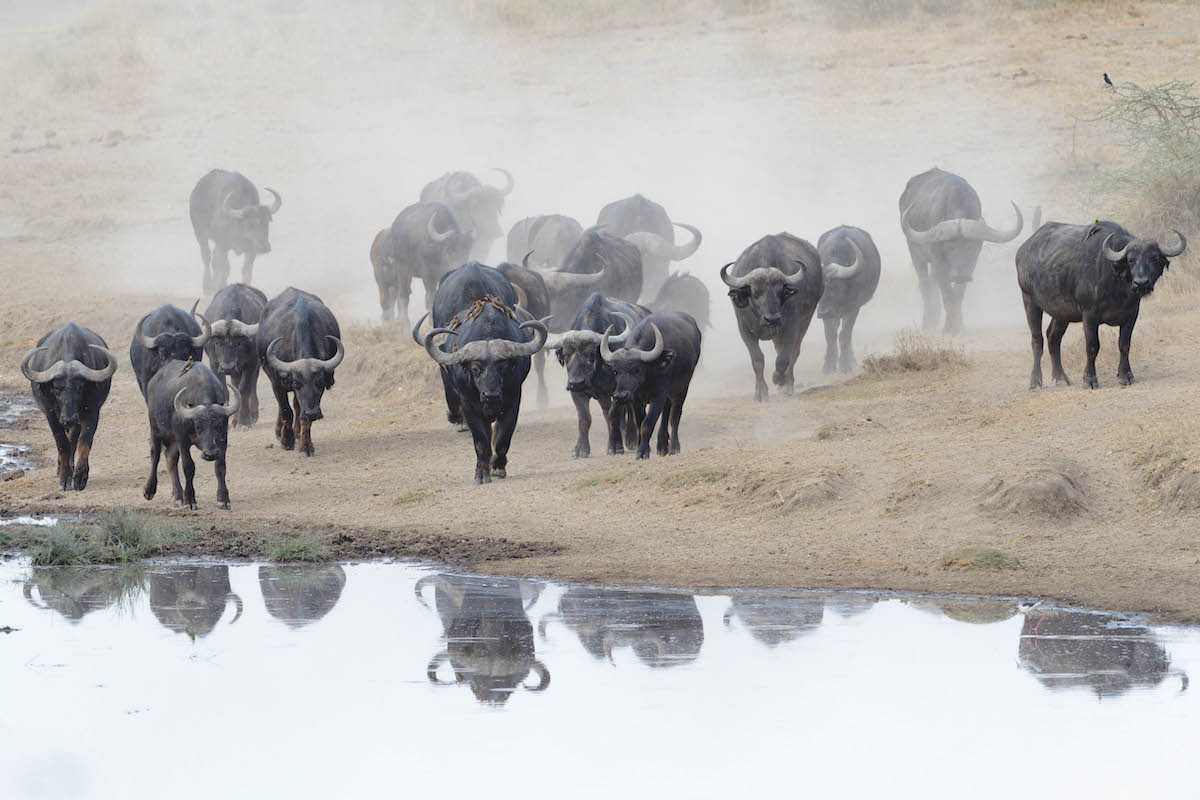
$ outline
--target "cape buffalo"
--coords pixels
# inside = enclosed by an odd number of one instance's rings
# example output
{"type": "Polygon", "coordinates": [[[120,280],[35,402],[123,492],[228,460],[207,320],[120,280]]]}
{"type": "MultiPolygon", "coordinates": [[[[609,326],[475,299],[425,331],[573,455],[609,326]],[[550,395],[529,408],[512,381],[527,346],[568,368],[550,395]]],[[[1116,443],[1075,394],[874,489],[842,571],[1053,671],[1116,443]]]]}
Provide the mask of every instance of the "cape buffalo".
{"type": "Polygon", "coordinates": [[[234,602],[235,612],[229,623],[231,625],[237,622],[243,611],[243,601],[231,588],[227,565],[174,565],[153,570],[148,576],[151,610],[158,621],[169,630],[187,635],[193,642],[210,634],[221,620],[230,601],[234,602]]]}
{"type": "Polygon", "coordinates": [[[441,203],[450,209],[459,229],[473,238],[468,257],[475,261],[486,258],[494,242],[505,235],[499,221],[505,198],[513,191],[514,183],[511,173],[503,169],[495,168],[506,177],[504,187],[495,187],[483,184],[477,177],[468,172],[450,172],[428,184],[421,190],[420,201],[441,203]]]}
{"type": "Polygon", "coordinates": [[[923,329],[933,329],[938,321],[937,295],[940,290],[945,312],[945,332],[952,334],[961,332],[963,325],[961,307],[966,284],[971,280],[984,242],[1004,243],[1016,239],[1023,227],[1023,218],[1018,207],[1013,203],[1017,219],[1014,227],[1006,231],[990,227],[982,217],[980,200],[974,189],[961,176],[933,168],[910,179],[899,200],[900,222],[918,278],[924,304],[923,329]]]}
{"type": "Polygon", "coordinates": [[[610,348],[612,326],[607,330],[600,343],[600,356],[615,374],[614,402],[620,405],[634,404],[635,416],[642,403],[646,405],[645,416],[639,420],[639,442],[636,459],[649,459],[649,441],[661,413],[662,420],[657,439],[657,453],[661,456],[679,453],[681,449],[678,430],[683,405],[700,355],[701,333],[694,319],[683,312],[659,311],[645,317],[635,325],[623,341],[623,348],[615,351],[610,348]],[[668,420],[670,424],[670,433],[668,441],[668,420]]]}
{"type": "Polygon", "coordinates": [[[229,377],[241,396],[242,403],[238,413],[230,422],[248,427],[257,422],[259,409],[256,389],[260,367],[255,341],[263,310],[268,302],[265,294],[253,287],[241,283],[228,286],[218,292],[206,309],[205,316],[211,321],[211,336],[204,347],[210,366],[220,378],[229,377]]]}
{"type": "Polygon", "coordinates": [[[334,388],[335,370],[342,361],[345,353],[337,320],[318,296],[290,287],[268,303],[264,309],[256,338],[256,346],[262,366],[270,381],[279,407],[276,425],[276,435],[284,450],[292,450],[299,438],[301,453],[310,457],[314,451],[311,435],[311,423],[322,419],[321,402],[325,390],[334,388]],[[289,393],[293,395],[294,412],[289,406],[289,393]]]}
{"type": "Polygon", "coordinates": [[[204,347],[212,333],[210,324],[204,316],[196,313],[198,299],[189,313],[173,305],[164,305],[143,317],[136,326],[129,350],[130,362],[142,394],[146,396],[148,382],[163,364],[170,360],[201,361],[204,347]],[[193,316],[198,317],[203,324],[203,329],[193,320],[193,316]]]}
{"type": "Polygon", "coordinates": [[[711,327],[710,298],[708,289],[700,279],[693,275],[683,272],[674,272],[667,277],[655,297],[648,305],[653,310],[674,310],[686,312],[694,318],[702,329],[711,327]]]}
{"type": "Polygon", "coordinates": [[[430,683],[439,686],[468,685],[479,702],[493,706],[504,705],[519,687],[535,693],[545,690],[550,685],[550,673],[536,656],[532,625],[526,613],[527,589],[531,584],[510,579],[482,578],[451,575],[423,576],[413,588],[418,602],[427,607],[421,591],[431,584],[435,590],[435,608],[441,620],[446,646],[431,659],[427,667],[427,676],[430,683]],[[448,663],[453,673],[452,681],[439,677],[439,670],[448,663]],[[526,684],[532,673],[538,683],[526,684]]]}
{"type": "Polygon", "coordinates": [[[729,626],[735,617],[748,629],[756,640],[770,648],[790,642],[816,631],[822,624],[825,607],[825,598],[806,596],[795,597],[765,592],[747,592],[732,595],[730,607],[723,616],[724,625],[729,626]]]}
{"type": "Polygon", "coordinates": [[[54,611],[73,624],[77,624],[88,614],[137,597],[144,588],[144,569],[139,564],[111,568],[98,569],[94,566],[78,567],[71,566],[33,567],[23,585],[23,595],[30,604],[41,609],[54,611]]]}
{"type": "Polygon", "coordinates": [[[633,448],[637,443],[637,431],[635,419],[645,413],[640,405],[635,414],[634,404],[615,406],[612,396],[616,389],[615,372],[600,356],[600,343],[604,332],[611,327],[618,334],[610,337],[610,345],[621,345],[636,322],[649,315],[650,311],[642,306],[608,298],[596,292],[583,303],[568,332],[554,335],[547,340],[545,349],[554,351],[559,363],[567,369],[567,387],[575,404],[578,418],[578,439],[572,451],[574,458],[590,457],[589,433],[591,424],[590,400],[595,399],[601,407],[608,430],[608,455],[624,453],[622,434],[628,447],[633,448]]]}
{"type": "Polygon", "coordinates": [[[701,244],[702,236],[699,230],[690,225],[672,222],[663,207],[639,194],[612,202],[603,207],[597,218],[597,226],[636,245],[641,253],[643,269],[644,295],[647,300],[657,293],[666,279],[670,262],[683,260],[694,254],[701,244]],[[675,226],[687,230],[693,239],[685,245],[675,245],[675,226]]]}
{"type": "Polygon", "coordinates": [[[500,303],[484,299],[457,328],[436,327],[425,336],[424,345],[431,358],[449,372],[462,415],[471,432],[477,457],[474,480],[476,484],[489,483],[493,477],[506,478],[507,455],[519,414],[522,386],[530,368],[530,357],[544,346],[548,333],[545,322],[532,320],[518,324],[511,311],[500,303]],[[441,348],[435,347],[434,338],[447,333],[441,348]]]}
{"type": "Polygon", "coordinates": [[[99,335],[70,321],[62,327],[43,336],[21,361],[21,372],[30,382],[33,397],[45,416],[53,435],[58,452],[58,482],[63,491],[73,484],[74,490],[83,490],[87,485],[89,474],[89,457],[101,410],[111,388],[111,378],[117,368],[117,359],[99,335]]]}
{"type": "Polygon", "coordinates": [[[563,262],[542,273],[551,296],[551,313],[563,324],[571,318],[587,297],[596,292],[611,298],[631,302],[637,302],[643,287],[641,255],[636,246],[599,228],[591,228],[583,232],[563,262]]]}
{"type": "Polygon", "coordinates": [[[421,202],[407,207],[397,216],[390,229],[390,251],[385,248],[378,234],[372,250],[372,260],[379,292],[384,322],[394,319],[407,328],[409,322],[408,309],[412,280],[419,277],[424,285],[426,309],[430,308],[438,283],[447,273],[467,260],[473,237],[459,227],[449,209],[442,204],[421,202]]]}
{"type": "Polygon", "coordinates": [[[523,264],[528,253],[530,266],[539,269],[544,269],[550,266],[564,263],[567,255],[583,232],[583,228],[577,220],[567,216],[554,214],[524,218],[511,228],[507,240],[507,261],[523,264]]]}
{"type": "Polygon", "coordinates": [[[230,501],[225,479],[228,418],[237,412],[241,400],[235,387],[227,387],[203,362],[168,361],[149,381],[146,398],[151,432],[151,468],[143,493],[148,501],[155,496],[157,488],[157,468],[163,448],[167,450],[168,468],[173,484],[173,501],[197,509],[194,487],[195,463],[191,455],[191,447],[198,447],[204,460],[215,462],[218,508],[230,509],[230,501]],[[186,486],[180,486],[178,466],[182,458],[186,486]]]}
{"type": "MultiPolygon", "coordinates": [[[[517,303],[535,319],[542,319],[551,315],[549,291],[541,274],[528,266],[528,262],[520,265],[513,263],[505,262],[496,267],[519,293],[517,303]]],[[[535,354],[532,362],[538,381],[536,401],[537,408],[544,409],[548,404],[548,391],[545,383],[544,372],[546,358],[545,349],[535,354]]]]}
{"type": "Polygon", "coordinates": [[[339,564],[295,564],[291,565],[264,565],[259,567],[258,576],[259,584],[268,613],[292,629],[298,629],[322,618],[332,610],[339,600],[346,583],[345,570],[339,564]]]}
{"type": "Polygon", "coordinates": [[[864,230],[850,226],[840,226],[820,235],[818,244],[825,280],[825,287],[816,314],[825,323],[826,353],[823,369],[824,374],[830,374],[836,370],[846,373],[852,372],[857,366],[852,345],[853,329],[861,307],[871,299],[878,285],[881,272],[880,255],[870,235],[864,230]]]}
{"type": "Polygon", "coordinates": [[[1054,381],[1070,384],[1061,363],[1061,340],[1071,322],[1083,322],[1087,355],[1084,381],[1089,388],[1098,388],[1094,361],[1099,351],[1099,324],[1120,326],[1118,379],[1123,386],[1134,382],[1129,360],[1130,345],[1142,298],[1149,294],[1168,265],[1168,259],[1180,255],[1186,247],[1186,239],[1176,230],[1179,242],[1175,248],[1163,248],[1155,241],[1136,237],[1114,222],[1098,221],[1091,225],[1073,225],[1051,222],[1045,224],[1019,248],[1016,257],[1017,275],[1031,333],[1033,358],[1030,389],[1042,387],[1041,359],[1044,345],[1040,328],[1043,312],[1052,318],[1047,328],[1054,381]]]}
{"type": "Polygon", "coordinates": [[[772,381],[787,395],[792,394],[794,386],[794,368],[804,336],[824,290],[825,280],[818,251],[808,242],[785,232],[777,235],[768,235],[746,248],[735,261],[722,267],[720,273],[723,282],[730,287],[729,295],[734,307],[740,335],[749,352],[755,376],[755,401],[768,400],[768,389],[763,376],[764,360],[759,341],[771,340],[777,353],[772,381]]]}
{"type": "Polygon", "coordinates": [[[274,189],[263,187],[274,199],[270,206],[261,204],[258,192],[253,183],[239,173],[214,169],[199,180],[189,197],[189,213],[195,236],[200,246],[203,269],[203,292],[207,294],[225,287],[230,269],[228,250],[244,255],[242,282],[249,284],[253,279],[253,266],[256,256],[270,252],[269,224],[281,206],[281,197],[274,189]]]}

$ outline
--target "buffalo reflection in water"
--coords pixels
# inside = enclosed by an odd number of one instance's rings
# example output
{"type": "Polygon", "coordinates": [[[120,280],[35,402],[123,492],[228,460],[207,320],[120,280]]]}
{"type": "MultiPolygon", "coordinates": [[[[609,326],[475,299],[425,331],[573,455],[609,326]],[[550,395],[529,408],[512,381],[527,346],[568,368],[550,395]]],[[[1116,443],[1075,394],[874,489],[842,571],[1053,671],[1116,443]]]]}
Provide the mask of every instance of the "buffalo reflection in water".
{"type": "Polygon", "coordinates": [[[156,569],[149,574],[150,606],[154,615],[162,625],[173,631],[186,634],[192,641],[206,636],[212,632],[224,614],[228,601],[233,600],[236,612],[229,624],[237,622],[243,611],[242,599],[231,591],[228,565],[182,565],[156,569]]]}
{"type": "Polygon", "coordinates": [[[77,624],[89,613],[107,608],[118,603],[130,604],[144,590],[144,572],[141,568],[128,566],[115,568],[91,567],[35,567],[22,587],[25,599],[36,607],[56,611],[73,624],[77,624]]]}
{"type": "Polygon", "coordinates": [[[1021,665],[1036,676],[1040,683],[1050,689],[1089,687],[1098,698],[1120,696],[1134,687],[1151,688],[1159,685],[1169,676],[1179,676],[1182,690],[1187,689],[1188,677],[1180,670],[1171,668],[1170,658],[1149,629],[1111,615],[1061,610],[1031,611],[1025,615],[1018,654],[1021,665]]]}
{"type": "Polygon", "coordinates": [[[260,566],[258,573],[260,587],[268,613],[294,630],[322,618],[330,612],[339,600],[346,583],[346,573],[339,564],[327,565],[316,565],[260,566]]]}
{"type": "Polygon", "coordinates": [[[697,658],[704,640],[703,623],[694,598],[686,594],[629,591],[599,587],[571,587],[560,599],[557,613],[545,616],[538,625],[543,638],[549,623],[559,621],[574,632],[587,652],[597,659],[607,658],[613,664],[613,650],[628,646],[643,664],[657,668],[689,663],[697,658]]]}
{"type": "Polygon", "coordinates": [[[730,626],[735,617],[748,629],[756,640],[770,648],[793,641],[818,629],[823,621],[826,598],[818,596],[789,596],[765,592],[751,592],[731,595],[731,604],[725,613],[723,619],[726,626],[730,626]]]}
{"type": "Polygon", "coordinates": [[[421,593],[426,586],[434,586],[435,607],[442,623],[446,647],[431,659],[427,668],[427,677],[432,684],[441,686],[467,684],[478,701],[493,706],[504,705],[519,686],[534,693],[545,690],[550,684],[550,672],[536,657],[532,625],[526,611],[536,600],[542,588],[540,584],[508,579],[490,579],[449,575],[423,576],[413,588],[418,602],[428,607],[421,593]],[[454,680],[444,680],[437,674],[445,663],[453,670],[454,680]],[[539,681],[532,685],[525,682],[532,671],[539,681]]]}

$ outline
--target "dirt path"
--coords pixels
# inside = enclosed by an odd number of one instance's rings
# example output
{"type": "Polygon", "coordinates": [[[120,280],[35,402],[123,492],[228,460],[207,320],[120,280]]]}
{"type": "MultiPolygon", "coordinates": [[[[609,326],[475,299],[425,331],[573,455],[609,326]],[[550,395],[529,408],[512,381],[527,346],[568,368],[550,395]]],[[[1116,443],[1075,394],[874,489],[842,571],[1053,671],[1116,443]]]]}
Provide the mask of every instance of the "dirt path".
{"type": "MultiPolygon", "coordinates": [[[[261,384],[265,420],[230,437],[231,512],[215,511],[211,471],[198,467],[199,512],[187,515],[139,494],[148,469],[145,409],[125,359],[102,417],[86,493],[53,493],[52,442],[40,418],[14,433],[46,467],[0,486],[3,510],[53,512],[127,505],[186,517],[210,531],[214,552],[234,552],[235,530],[314,528],[332,541],[348,530],[385,549],[430,536],[495,571],[579,579],[706,586],[854,587],[1037,595],[1200,620],[1200,482],[1195,475],[1199,316],[1182,258],[1144,310],[1134,341],[1135,386],[1116,387],[1114,338],[1103,338],[1101,391],[1064,388],[1029,394],[1027,337],[1011,272],[1012,247],[989,246],[967,298],[969,369],[852,380],[755,406],[751,375],[715,270],[761,234],[786,228],[812,239],[842,221],[874,231],[884,257],[884,284],[860,321],[859,354],[888,349],[894,332],[919,317],[919,300],[894,217],[903,180],[933,163],[967,174],[984,198],[985,213],[1002,217],[1010,197],[1053,218],[1081,219],[1064,156],[1071,144],[1068,112],[1089,109],[1102,71],[1148,83],[1190,71],[1200,9],[1165,3],[1134,12],[1044,12],[1005,19],[966,19],[818,36],[795,20],[761,18],[542,38],[457,35],[399,48],[344,21],[324,27],[298,16],[282,17],[277,38],[252,38],[234,17],[137,18],[118,12],[48,38],[70,54],[49,59],[37,42],[11,57],[24,82],[3,97],[25,120],[8,131],[0,198],[0,387],[24,391],[16,364],[39,335],[71,318],[95,328],[122,354],[137,317],[160,302],[188,303],[200,277],[184,201],[193,181],[212,165],[233,166],[282,191],[284,203],[255,279],[269,294],[292,282],[321,294],[344,322],[348,355],[314,432],[315,458],[281,451],[273,440],[269,390],[261,384]],[[607,199],[642,190],[705,231],[705,245],[687,268],[706,276],[716,318],[681,431],[684,455],[645,462],[603,455],[602,432],[594,426],[592,460],[569,458],[576,427],[557,366],[548,367],[552,409],[523,408],[507,480],[476,488],[469,438],[445,425],[432,366],[400,330],[378,327],[367,252],[373,234],[442,170],[494,164],[512,168],[519,183],[504,217],[562,210],[587,222],[607,199]],[[1019,569],[998,571],[941,567],[943,553],[966,543],[994,546],[1020,560],[1019,569]],[[1155,45],[1153,65],[1125,61],[1142,43],[1155,45]],[[223,61],[195,43],[198,34],[226,56],[223,61]]],[[[821,330],[813,328],[797,365],[807,387],[820,387],[821,330]]],[[[1082,373],[1081,335],[1071,330],[1064,344],[1071,375],[1082,373]]],[[[342,552],[371,553],[361,540],[342,552]]]]}

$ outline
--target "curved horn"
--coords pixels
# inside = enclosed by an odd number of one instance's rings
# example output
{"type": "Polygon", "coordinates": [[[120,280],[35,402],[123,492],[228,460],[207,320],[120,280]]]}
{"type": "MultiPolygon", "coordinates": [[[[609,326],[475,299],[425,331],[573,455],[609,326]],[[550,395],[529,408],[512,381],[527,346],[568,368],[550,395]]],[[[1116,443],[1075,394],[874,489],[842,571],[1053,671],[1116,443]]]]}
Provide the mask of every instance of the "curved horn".
{"type": "Polygon", "coordinates": [[[554,271],[541,273],[549,289],[560,291],[569,288],[591,288],[601,283],[607,270],[607,262],[601,257],[601,267],[599,271],[594,273],[575,273],[554,271]]]}
{"type": "Polygon", "coordinates": [[[1119,251],[1115,251],[1110,247],[1109,242],[1116,233],[1112,231],[1105,239],[1102,244],[1102,251],[1105,257],[1110,261],[1117,262],[1123,259],[1129,247],[1129,243],[1119,251]]]}
{"type": "Polygon", "coordinates": [[[457,335],[456,332],[448,328],[434,328],[425,335],[423,345],[427,352],[434,361],[442,366],[451,366],[462,362],[462,356],[461,352],[444,352],[434,346],[433,339],[440,334],[457,335]]]}
{"type": "Polygon", "coordinates": [[[1017,219],[1014,227],[1006,231],[990,227],[983,218],[976,220],[963,220],[961,226],[961,235],[965,238],[997,243],[1003,243],[1011,241],[1019,235],[1024,225],[1023,217],[1018,206],[1013,201],[1012,204],[1017,219]]]}
{"type": "Polygon", "coordinates": [[[66,368],[65,362],[61,360],[57,361],[45,370],[35,371],[29,367],[29,363],[38,352],[48,348],[40,347],[29,351],[22,360],[20,367],[23,375],[33,383],[43,383],[53,380],[63,374],[66,368]]]}
{"type": "Polygon", "coordinates": [[[1165,248],[1160,245],[1160,250],[1162,254],[1168,257],[1175,257],[1181,255],[1187,247],[1187,242],[1186,238],[1182,233],[1175,229],[1172,229],[1180,241],[1176,248],[1169,249],[1165,248]]]}
{"type": "Polygon", "coordinates": [[[143,326],[145,319],[151,315],[149,313],[141,318],[135,328],[135,336],[144,348],[151,350],[156,349],[158,339],[163,335],[152,337],[147,336],[142,333],[143,326]]]}
{"type": "Polygon", "coordinates": [[[795,263],[800,267],[796,272],[790,275],[784,275],[784,279],[787,284],[794,287],[798,287],[802,285],[807,277],[808,265],[803,261],[799,259],[794,259],[795,263]]]}
{"type": "Polygon", "coordinates": [[[230,200],[233,194],[232,191],[224,195],[222,202],[222,211],[232,218],[239,219],[245,215],[247,207],[233,208],[230,204],[230,200]]]}
{"type": "Polygon", "coordinates": [[[414,585],[414,594],[416,599],[420,605],[428,610],[432,610],[425,600],[422,593],[426,585],[432,584],[436,586],[438,576],[434,575],[426,575],[419,579],[414,585]]]}
{"type": "Polygon", "coordinates": [[[614,315],[620,317],[625,323],[625,328],[621,333],[610,337],[610,342],[623,345],[636,323],[630,316],[621,312],[614,312],[614,315]]]}
{"type": "Polygon", "coordinates": [[[441,242],[453,237],[455,230],[452,228],[444,233],[438,232],[434,224],[438,212],[436,209],[427,220],[427,235],[435,242],[441,242]]]}
{"type": "Polygon", "coordinates": [[[748,278],[743,277],[741,278],[730,276],[728,272],[729,267],[733,266],[736,262],[729,262],[720,269],[720,276],[723,282],[728,286],[735,289],[745,288],[749,282],[748,278]]]}
{"type": "Polygon", "coordinates": [[[198,318],[203,325],[203,331],[200,336],[192,337],[191,340],[193,347],[200,348],[208,341],[212,334],[211,326],[206,318],[196,311],[199,300],[197,299],[192,308],[190,314],[198,318]]]}
{"type": "Polygon", "coordinates": [[[231,321],[219,320],[211,324],[211,331],[213,336],[218,337],[224,337],[230,335],[231,321]]]}
{"type": "Polygon", "coordinates": [[[271,193],[274,199],[268,210],[271,215],[275,214],[280,210],[282,202],[281,197],[273,188],[263,186],[264,191],[271,193]]]}
{"type": "Polygon", "coordinates": [[[850,245],[854,254],[853,262],[849,265],[842,265],[835,262],[831,262],[823,266],[825,278],[848,279],[854,277],[861,268],[862,254],[860,249],[856,243],[852,238],[845,239],[850,245]]]}
{"type": "Polygon", "coordinates": [[[502,196],[508,196],[513,190],[515,186],[515,182],[510,172],[502,168],[494,167],[494,169],[505,176],[506,182],[504,186],[496,189],[500,194],[502,196]]]}
{"type": "Polygon", "coordinates": [[[430,315],[429,310],[421,316],[413,327],[411,333],[413,340],[418,346],[424,346],[423,339],[419,336],[418,332],[421,326],[430,315]]]}
{"type": "Polygon", "coordinates": [[[543,640],[547,639],[546,631],[550,622],[561,622],[561,614],[557,612],[553,612],[548,614],[547,614],[540,619],[538,625],[538,631],[539,637],[543,640]]]}
{"type": "Polygon", "coordinates": [[[609,325],[606,329],[600,340],[600,353],[603,361],[607,363],[611,363],[613,359],[613,353],[609,346],[609,339],[615,326],[609,325]]]}
{"type": "Polygon", "coordinates": [[[512,286],[517,298],[516,304],[523,309],[528,309],[528,299],[526,294],[522,288],[517,284],[513,282],[512,286]]]}
{"type": "Polygon", "coordinates": [[[664,347],[664,341],[661,332],[656,324],[650,322],[649,326],[655,334],[655,345],[648,351],[635,350],[640,360],[648,363],[654,361],[662,354],[664,347]]]}
{"type": "Polygon", "coordinates": [[[181,395],[188,390],[189,387],[182,387],[176,394],[173,399],[173,407],[175,412],[179,415],[181,419],[187,420],[196,417],[201,411],[203,407],[197,406],[190,407],[184,406],[181,402],[181,395]]]}
{"type": "Polygon", "coordinates": [[[446,686],[453,685],[454,681],[442,681],[437,676],[437,669],[444,663],[449,663],[449,652],[443,651],[432,658],[427,666],[427,677],[430,683],[440,686],[446,686]]]}
{"type": "Polygon", "coordinates": [[[928,230],[922,231],[912,228],[908,223],[908,215],[915,202],[907,207],[901,217],[901,225],[903,234],[911,243],[920,244],[932,244],[962,238],[961,224],[966,221],[959,219],[951,219],[938,223],[928,230]]]}
{"type": "Polygon", "coordinates": [[[672,260],[675,248],[670,241],[655,233],[644,231],[636,231],[624,236],[623,239],[638,248],[640,253],[664,260],[672,260]]]}
{"type": "Polygon", "coordinates": [[[266,359],[269,365],[277,372],[285,373],[292,371],[292,366],[294,362],[285,362],[274,355],[273,351],[276,344],[281,341],[282,337],[278,337],[270,342],[266,351],[266,359]]]}
{"type": "Polygon", "coordinates": [[[91,344],[89,347],[102,353],[107,357],[107,363],[105,367],[100,369],[93,369],[79,362],[75,362],[74,371],[86,380],[93,382],[100,382],[110,379],[117,369],[117,359],[111,351],[99,345],[91,344]]]}
{"type": "Polygon", "coordinates": [[[535,659],[531,668],[539,677],[539,684],[535,686],[525,686],[527,690],[533,692],[540,692],[546,689],[550,683],[550,674],[548,670],[540,660],[535,659]]]}
{"type": "MultiPolygon", "coordinates": [[[[249,326],[240,320],[234,319],[229,321],[228,327],[230,335],[243,337],[252,339],[255,338],[259,329],[260,323],[255,323],[249,326]]],[[[213,328],[214,335],[216,335],[215,324],[213,328]]]]}
{"type": "Polygon", "coordinates": [[[530,266],[529,261],[530,258],[535,251],[531,248],[524,256],[521,262],[521,266],[526,269],[532,270],[536,268],[530,266]]]}
{"type": "Polygon", "coordinates": [[[688,258],[697,251],[702,241],[702,233],[696,228],[687,224],[675,222],[673,225],[688,231],[693,236],[692,241],[684,245],[675,245],[672,250],[671,260],[678,261],[688,258]]]}
{"type": "Polygon", "coordinates": [[[341,363],[344,358],[344,346],[340,338],[327,334],[325,338],[332,340],[335,344],[336,350],[334,355],[328,359],[312,359],[319,368],[329,371],[334,370],[341,363]]]}
{"type": "Polygon", "coordinates": [[[240,618],[244,609],[242,600],[239,595],[233,592],[230,592],[226,599],[232,599],[235,605],[235,615],[230,621],[230,625],[236,623],[240,618]]]}
{"type": "Polygon", "coordinates": [[[548,337],[548,330],[547,323],[553,317],[547,317],[542,320],[530,320],[520,324],[519,328],[524,329],[528,328],[533,329],[534,335],[529,342],[515,342],[503,339],[496,339],[488,340],[487,345],[488,358],[496,360],[531,356],[543,348],[548,337]]]}
{"type": "Polygon", "coordinates": [[[230,384],[227,388],[227,402],[219,406],[226,417],[232,417],[238,410],[241,404],[241,396],[236,387],[230,384]]]}

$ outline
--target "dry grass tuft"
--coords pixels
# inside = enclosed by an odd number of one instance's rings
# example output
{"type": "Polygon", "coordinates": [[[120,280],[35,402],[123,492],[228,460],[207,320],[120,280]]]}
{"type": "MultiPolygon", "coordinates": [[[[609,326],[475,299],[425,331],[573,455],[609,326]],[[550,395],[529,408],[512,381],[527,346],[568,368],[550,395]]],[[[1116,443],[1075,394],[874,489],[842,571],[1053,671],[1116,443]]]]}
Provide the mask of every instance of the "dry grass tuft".
{"type": "Polygon", "coordinates": [[[628,469],[614,469],[589,474],[580,477],[563,487],[564,491],[575,492],[601,487],[619,484],[626,480],[631,474],[628,469]]]}
{"type": "Polygon", "coordinates": [[[728,476],[728,470],[721,468],[708,466],[680,471],[663,476],[658,483],[660,488],[674,490],[691,487],[701,484],[718,482],[728,476]]]}
{"type": "Polygon", "coordinates": [[[1061,519],[1076,515],[1087,507],[1087,496],[1082,479],[1082,470],[1074,464],[1063,463],[1032,469],[1014,476],[995,477],[984,488],[979,506],[987,510],[1016,515],[1061,519]]]}
{"type": "Polygon", "coordinates": [[[972,544],[954,548],[946,552],[941,558],[942,567],[956,567],[978,569],[1003,570],[1014,570],[1020,567],[1020,562],[1014,557],[994,547],[978,544],[972,544]]]}
{"type": "Polygon", "coordinates": [[[917,372],[964,369],[970,363],[962,346],[945,340],[928,337],[912,329],[904,329],[896,335],[892,352],[883,354],[873,354],[863,359],[862,369],[865,376],[880,377],[917,372]]]}

